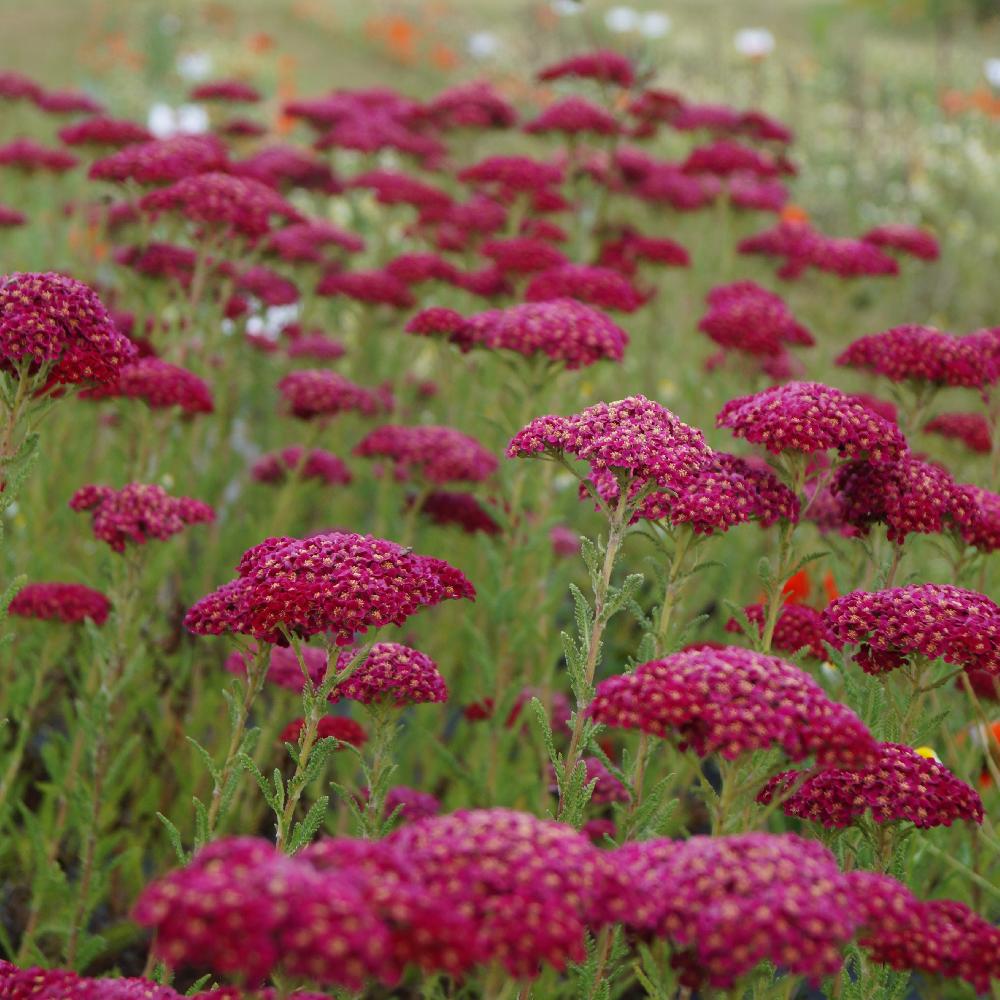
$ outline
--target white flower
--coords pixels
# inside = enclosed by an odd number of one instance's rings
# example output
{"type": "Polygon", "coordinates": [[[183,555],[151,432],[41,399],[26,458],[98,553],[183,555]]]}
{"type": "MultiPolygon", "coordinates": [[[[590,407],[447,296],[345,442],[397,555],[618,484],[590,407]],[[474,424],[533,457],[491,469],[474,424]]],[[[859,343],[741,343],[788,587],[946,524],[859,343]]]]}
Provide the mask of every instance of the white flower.
{"type": "Polygon", "coordinates": [[[763,58],[771,54],[775,47],[775,38],[769,30],[762,28],[746,28],[737,32],[734,38],[734,46],[740,54],[747,57],[756,59],[763,58]]]}
{"type": "Polygon", "coordinates": [[[983,65],[983,72],[989,84],[995,88],[1000,89],[1000,58],[991,58],[986,60],[983,65]]]}
{"type": "Polygon", "coordinates": [[[156,102],[150,108],[147,119],[147,126],[156,138],[167,138],[180,134],[197,134],[206,132],[209,126],[208,115],[204,108],[198,105],[183,105],[177,108],[161,102],[156,102]]]}
{"type": "Polygon", "coordinates": [[[642,14],[639,23],[639,31],[645,38],[662,38],[668,34],[672,25],[672,20],[667,14],[655,11],[642,14]]]}
{"type": "Polygon", "coordinates": [[[174,109],[165,103],[157,102],[150,107],[147,119],[147,126],[150,132],[157,138],[166,138],[174,134],[176,121],[174,109]]]}
{"type": "Polygon", "coordinates": [[[179,55],[176,61],[177,72],[184,79],[190,81],[199,81],[205,79],[213,70],[213,61],[211,56],[208,52],[196,51],[179,55]]]}
{"type": "Polygon", "coordinates": [[[496,35],[487,31],[479,31],[469,36],[467,40],[467,50],[474,59],[486,59],[496,54],[500,48],[500,41],[496,35]]]}
{"type": "Polygon", "coordinates": [[[300,314],[298,303],[289,305],[268,307],[264,310],[263,314],[250,316],[246,321],[245,328],[248,333],[266,338],[276,343],[283,328],[298,321],[300,314]]]}
{"type": "Polygon", "coordinates": [[[177,110],[177,131],[184,134],[198,134],[207,132],[209,127],[209,118],[206,109],[199,105],[190,104],[180,106],[177,110]]]}
{"type": "Polygon", "coordinates": [[[607,28],[611,31],[618,33],[626,33],[634,31],[639,27],[640,16],[633,8],[625,6],[617,6],[608,10],[604,20],[607,28]]]}
{"type": "Polygon", "coordinates": [[[571,16],[579,14],[582,9],[582,3],[575,0],[552,0],[550,6],[553,12],[560,16],[571,16]]]}

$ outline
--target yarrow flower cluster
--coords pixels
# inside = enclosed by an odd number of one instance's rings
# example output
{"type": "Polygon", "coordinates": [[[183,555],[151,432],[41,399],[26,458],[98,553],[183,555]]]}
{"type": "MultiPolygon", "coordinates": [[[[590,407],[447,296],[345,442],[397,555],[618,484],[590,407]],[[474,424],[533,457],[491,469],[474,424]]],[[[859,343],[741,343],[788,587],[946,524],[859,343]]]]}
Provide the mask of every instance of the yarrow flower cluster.
{"type": "Polygon", "coordinates": [[[84,397],[92,399],[119,398],[140,399],[153,409],[163,409],[175,407],[187,414],[210,413],[215,409],[211,389],[203,379],[188,370],[155,357],[147,356],[128,363],[121,368],[116,381],[83,393],[84,397]]]}
{"type": "Polygon", "coordinates": [[[625,276],[618,271],[606,267],[578,264],[564,263],[536,274],[528,283],[524,294],[526,301],[546,301],[556,299],[573,299],[600,308],[630,313],[640,308],[645,299],[625,276]]]}
{"type": "Polygon", "coordinates": [[[700,431],[687,425],[661,405],[640,395],[609,403],[600,403],[570,417],[546,416],[537,418],[516,434],[507,447],[507,457],[573,457],[589,464],[592,475],[606,472],[626,474],[633,483],[679,493],[710,463],[712,455],[700,431]]]}
{"type": "Polygon", "coordinates": [[[328,418],[344,412],[353,410],[370,417],[385,408],[383,399],[370,390],[362,388],[336,372],[323,369],[306,369],[289,373],[278,382],[278,389],[292,414],[300,419],[328,418]]]}
{"type": "Polygon", "coordinates": [[[988,421],[982,414],[977,412],[967,413],[942,413],[930,420],[923,428],[926,433],[933,433],[952,440],[959,440],[972,451],[982,454],[989,454],[992,449],[992,435],[988,421]]]}
{"type": "Polygon", "coordinates": [[[602,49],[577,55],[546,67],[539,71],[537,75],[538,80],[544,82],[567,78],[591,79],[599,82],[612,83],[625,88],[631,87],[635,80],[635,71],[630,60],[625,56],[613,50],[602,49]]]}
{"type": "Polygon", "coordinates": [[[983,820],[983,805],[978,793],[937,761],[923,756],[907,746],[894,743],[881,743],[877,759],[871,767],[855,771],[831,769],[809,777],[800,784],[801,774],[793,771],[780,774],[771,779],[758,795],[757,802],[768,804],[777,799],[786,815],[809,820],[831,828],[849,826],[869,811],[876,823],[907,821],[922,829],[950,825],[958,819],[981,824],[983,820]]]}
{"type": "Polygon", "coordinates": [[[185,135],[130,145],[93,163],[87,175],[92,179],[123,183],[131,181],[141,185],[168,184],[196,174],[224,170],[227,165],[227,156],[224,144],[216,136],[206,135],[192,136],[185,135]]]}
{"type": "Polygon", "coordinates": [[[420,502],[419,513],[434,523],[443,526],[456,525],[469,534],[480,532],[489,535],[500,534],[501,526],[472,494],[452,491],[432,491],[422,498],[412,496],[407,498],[407,506],[420,502]]]}
{"type": "Polygon", "coordinates": [[[392,542],[351,533],[333,532],[300,539],[284,537],[270,538],[245,552],[238,566],[238,577],[197,602],[188,612],[184,624],[195,634],[239,633],[268,642],[284,644],[283,628],[302,637],[328,633],[339,645],[349,645],[356,633],[390,624],[402,625],[416,611],[450,599],[475,599],[475,590],[463,574],[444,561],[416,554],[392,542]]]}
{"type": "Polygon", "coordinates": [[[88,485],[78,490],[70,500],[69,507],[77,512],[92,511],[92,528],[95,538],[105,542],[116,552],[122,553],[130,542],[140,546],[151,540],[165,540],[194,524],[209,523],[216,518],[212,507],[196,499],[170,496],[161,486],[152,484],[130,483],[118,490],[108,486],[88,485]]]}
{"type": "Polygon", "coordinates": [[[904,224],[887,224],[871,229],[862,235],[861,240],[884,249],[893,250],[924,260],[931,261],[938,259],[940,252],[939,243],[932,233],[918,227],[904,224]]]}
{"type": "MultiPolygon", "coordinates": [[[[363,661],[348,677],[336,685],[331,694],[331,701],[346,699],[369,705],[385,702],[399,707],[415,704],[448,701],[448,688],[434,661],[419,651],[397,643],[386,642],[375,644],[363,661]]],[[[338,673],[344,671],[355,655],[351,649],[340,654],[337,666],[338,673]]]]}
{"type": "Polygon", "coordinates": [[[90,619],[97,625],[103,625],[107,619],[111,606],[109,600],[101,592],[80,584],[56,582],[40,582],[24,585],[10,602],[8,609],[9,614],[30,618],[75,623],[90,619]]]}
{"type": "Polygon", "coordinates": [[[919,584],[874,592],[854,591],[831,602],[823,613],[827,629],[840,644],[860,645],[854,658],[867,673],[877,674],[901,667],[916,656],[932,659],[940,658],[953,665],[1000,674],[1000,607],[983,595],[951,585],[919,584]]]}
{"type": "Polygon", "coordinates": [[[887,461],[899,457],[905,449],[905,442],[898,428],[857,400],[837,389],[816,382],[791,382],[753,395],[737,398],[727,403],[717,417],[717,426],[730,428],[736,436],[764,446],[774,454],[789,450],[811,453],[835,449],[841,454],[852,457],[866,456],[873,461],[887,461]]]}
{"type": "MultiPolygon", "coordinates": [[[[348,717],[327,715],[320,718],[315,736],[318,740],[333,738],[340,743],[349,744],[356,748],[362,748],[368,739],[367,733],[361,725],[348,717]]],[[[292,721],[283,729],[279,737],[279,742],[284,743],[297,744],[305,725],[304,717],[292,721]]]]}
{"type": "Polygon", "coordinates": [[[699,323],[699,328],[724,349],[740,351],[754,355],[773,356],[783,353],[786,344],[812,346],[815,342],[809,331],[796,320],[782,298],[751,281],[741,281],[714,288],[707,296],[709,310],[699,323]]]}
{"type": "MultiPolygon", "coordinates": [[[[774,649],[793,654],[803,650],[816,659],[824,660],[827,656],[826,643],[833,644],[825,626],[821,611],[802,603],[785,603],[780,610],[773,632],[772,645],[774,649]]],[[[747,619],[763,634],[766,618],[765,608],[760,604],[752,604],[743,609],[747,619]]],[[[741,627],[737,619],[731,619],[725,627],[728,632],[741,632],[741,627]]]]}
{"type": "Polygon", "coordinates": [[[498,459],[474,438],[451,427],[426,425],[418,426],[385,425],[370,432],[354,449],[354,454],[361,457],[374,457],[391,459],[394,464],[396,478],[405,479],[415,474],[428,483],[439,484],[455,481],[480,482],[490,477],[498,466],[498,459]]]}
{"type": "Polygon", "coordinates": [[[252,479],[264,483],[282,483],[291,475],[296,475],[303,480],[315,479],[327,485],[349,485],[353,478],[349,470],[340,458],[326,450],[320,449],[311,449],[304,455],[304,449],[298,446],[292,446],[277,452],[265,454],[252,465],[251,472],[252,479]]]}
{"type": "Polygon", "coordinates": [[[717,752],[730,761],[747,752],[780,746],[792,761],[814,755],[818,766],[856,768],[867,766],[875,756],[875,743],[865,726],[849,708],[829,700],[822,688],[799,668],[777,658],[737,647],[685,651],[639,665],[633,673],[602,680],[586,713],[597,722],[619,728],[637,729],[662,738],[675,738],[682,749],[691,746],[700,757],[717,752]]]}
{"type": "Polygon", "coordinates": [[[136,349],[128,339],[118,331],[110,315],[95,292],[83,283],[57,273],[17,273],[0,278],[0,364],[10,372],[26,362],[35,370],[43,366],[50,366],[50,379],[60,383],[106,383],[115,381],[121,368],[136,356],[136,349]]]}

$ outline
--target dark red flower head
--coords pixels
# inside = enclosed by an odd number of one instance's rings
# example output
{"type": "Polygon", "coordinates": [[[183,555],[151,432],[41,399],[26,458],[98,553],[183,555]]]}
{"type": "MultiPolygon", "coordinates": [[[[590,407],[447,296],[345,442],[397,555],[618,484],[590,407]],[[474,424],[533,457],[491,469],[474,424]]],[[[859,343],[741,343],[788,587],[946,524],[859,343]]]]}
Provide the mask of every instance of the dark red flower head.
{"type": "Polygon", "coordinates": [[[9,605],[8,612],[13,615],[24,617],[73,623],[89,619],[97,625],[103,625],[107,618],[111,607],[109,600],[99,591],[79,584],[52,582],[48,583],[29,583],[18,592],[9,605]]]}

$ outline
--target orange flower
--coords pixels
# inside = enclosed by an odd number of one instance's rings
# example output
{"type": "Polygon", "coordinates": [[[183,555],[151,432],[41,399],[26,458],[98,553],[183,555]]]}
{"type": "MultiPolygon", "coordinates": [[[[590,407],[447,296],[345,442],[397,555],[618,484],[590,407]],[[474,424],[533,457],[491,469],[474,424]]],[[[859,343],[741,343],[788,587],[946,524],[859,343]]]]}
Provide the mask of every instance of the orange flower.
{"type": "Polygon", "coordinates": [[[435,68],[445,72],[451,71],[457,67],[459,63],[458,55],[453,50],[444,44],[437,44],[432,49],[430,58],[432,63],[435,68]]]}
{"type": "Polygon", "coordinates": [[[810,217],[807,211],[799,205],[792,203],[788,203],[781,210],[780,217],[782,222],[794,224],[806,224],[810,221],[810,217]]]}
{"type": "Polygon", "coordinates": [[[827,603],[831,602],[840,596],[832,572],[828,570],[823,577],[823,586],[825,595],[827,599],[827,603]]]}
{"type": "Polygon", "coordinates": [[[792,576],[785,584],[783,590],[788,603],[803,603],[808,597],[811,590],[811,581],[807,570],[803,569],[792,576]]]}
{"type": "Polygon", "coordinates": [[[249,50],[255,54],[262,54],[267,52],[274,48],[275,42],[272,36],[264,32],[258,32],[248,37],[246,44],[249,50]]]}

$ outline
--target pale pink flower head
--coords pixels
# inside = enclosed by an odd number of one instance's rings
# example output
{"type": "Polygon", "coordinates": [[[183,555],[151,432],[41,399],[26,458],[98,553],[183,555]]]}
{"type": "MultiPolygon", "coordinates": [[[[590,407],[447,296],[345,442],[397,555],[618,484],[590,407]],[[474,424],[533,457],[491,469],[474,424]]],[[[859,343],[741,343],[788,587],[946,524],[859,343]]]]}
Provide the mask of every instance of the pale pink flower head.
{"type": "Polygon", "coordinates": [[[110,315],[95,292],[83,283],[57,273],[16,273],[0,277],[0,365],[9,372],[27,362],[32,370],[51,365],[50,380],[60,383],[110,383],[117,378],[122,367],[133,359],[137,353],[133,344],[118,331],[110,315]]]}
{"type": "Polygon", "coordinates": [[[80,584],[56,582],[28,583],[21,588],[9,604],[8,613],[20,617],[76,623],[89,619],[99,626],[106,622],[111,606],[108,598],[101,592],[80,584]]]}
{"type": "Polygon", "coordinates": [[[873,412],[869,408],[838,389],[816,382],[792,382],[728,402],[717,417],[717,426],[730,428],[736,436],[765,447],[773,454],[788,450],[812,453],[835,449],[842,455],[853,457],[867,456],[872,461],[889,461],[899,457],[905,451],[905,442],[898,427],[873,412]]]}
{"type": "Polygon", "coordinates": [[[184,622],[192,633],[205,635],[231,633],[250,635],[262,641],[284,644],[282,627],[303,637],[326,633],[340,645],[348,645],[357,633],[391,624],[400,625],[422,608],[452,599],[475,599],[475,590],[464,574],[444,561],[416,554],[395,543],[373,537],[333,531],[303,539],[285,537],[268,539],[245,552],[238,567],[238,577],[197,602],[188,612],[184,622]]]}
{"type": "Polygon", "coordinates": [[[770,779],[757,797],[758,802],[769,804],[778,796],[785,815],[808,820],[829,828],[846,827],[858,821],[869,811],[875,823],[907,821],[922,829],[949,825],[958,820],[981,824],[983,820],[983,805],[978,793],[937,761],[923,756],[908,746],[894,743],[880,743],[876,762],[861,771],[829,769],[798,783],[802,775],[795,771],[785,772],[770,779]]]}
{"type": "Polygon", "coordinates": [[[427,482],[437,484],[458,481],[479,482],[491,477],[498,465],[498,459],[474,438],[451,427],[426,425],[417,426],[385,425],[370,432],[354,449],[354,454],[363,457],[389,458],[393,461],[397,478],[408,478],[415,474],[427,482]]]}
{"type": "Polygon", "coordinates": [[[96,538],[107,543],[116,552],[123,553],[128,543],[141,545],[151,540],[166,540],[191,525],[211,522],[216,518],[213,508],[203,502],[187,497],[172,497],[159,485],[131,483],[118,490],[106,486],[88,485],[78,490],[71,499],[69,506],[76,511],[92,511],[92,531],[96,538]]]}
{"type": "Polygon", "coordinates": [[[938,659],[966,669],[979,669],[995,675],[1000,673],[1000,607],[984,595],[950,585],[920,584],[874,592],[854,591],[832,601],[823,612],[827,629],[839,644],[860,646],[854,658],[867,673],[878,674],[900,667],[915,657],[938,659]]]}
{"type": "Polygon", "coordinates": [[[568,418],[550,415],[537,418],[516,434],[507,447],[507,457],[572,457],[589,464],[592,476],[607,472],[627,477],[631,484],[647,485],[653,482],[664,491],[679,492],[711,461],[711,453],[700,431],[687,425],[661,405],[640,395],[609,403],[600,403],[568,418]]]}
{"type": "Polygon", "coordinates": [[[619,728],[636,729],[658,737],[675,739],[682,749],[689,747],[702,757],[716,752],[729,761],[747,753],[779,746],[793,762],[813,755],[819,767],[865,768],[874,758],[877,746],[867,728],[848,707],[830,700],[822,689],[806,672],[778,658],[738,647],[690,650],[639,665],[633,673],[610,678],[600,683],[586,713],[597,722],[619,728]]]}

